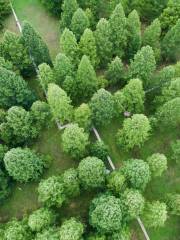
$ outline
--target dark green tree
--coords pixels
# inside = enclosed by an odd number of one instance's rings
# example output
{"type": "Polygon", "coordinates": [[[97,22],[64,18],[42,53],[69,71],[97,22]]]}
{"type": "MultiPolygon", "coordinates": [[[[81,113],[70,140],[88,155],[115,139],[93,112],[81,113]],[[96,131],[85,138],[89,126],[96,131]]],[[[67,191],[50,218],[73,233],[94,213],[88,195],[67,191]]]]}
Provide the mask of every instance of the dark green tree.
{"type": "Polygon", "coordinates": [[[42,4],[55,16],[59,18],[61,13],[61,7],[63,0],[41,0],[42,4]]]}
{"type": "Polygon", "coordinates": [[[108,157],[109,150],[107,146],[103,141],[96,141],[96,142],[90,145],[90,155],[93,156],[94,156],[104,161],[108,160],[107,159],[107,155],[108,157]]]}
{"type": "Polygon", "coordinates": [[[180,194],[168,194],[166,198],[166,201],[167,207],[171,214],[175,215],[180,216],[180,194]]]}

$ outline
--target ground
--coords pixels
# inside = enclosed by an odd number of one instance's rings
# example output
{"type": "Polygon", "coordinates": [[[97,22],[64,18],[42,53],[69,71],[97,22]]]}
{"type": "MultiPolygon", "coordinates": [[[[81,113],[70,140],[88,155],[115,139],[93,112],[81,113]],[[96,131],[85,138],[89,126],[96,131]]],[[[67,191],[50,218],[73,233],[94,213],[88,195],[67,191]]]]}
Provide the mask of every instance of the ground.
{"type": "MultiPolygon", "coordinates": [[[[151,181],[145,193],[146,198],[149,200],[163,199],[167,192],[179,192],[180,181],[179,170],[175,164],[169,159],[170,151],[170,143],[179,137],[178,130],[165,129],[165,132],[161,131],[157,131],[155,135],[152,135],[142,148],[132,152],[126,152],[122,149],[118,148],[115,141],[115,138],[117,131],[122,125],[122,119],[119,120],[114,120],[112,125],[111,125],[99,130],[102,137],[105,142],[109,147],[113,162],[115,163],[116,167],[120,167],[126,159],[133,157],[145,159],[150,155],[156,152],[165,153],[168,158],[168,171],[160,178],[151,181]]],[[[49,47],[52,58],[55,57],[59,50],[59,20],[51,17],[41,5],[38,0],[14,0],[13,4],[20,21],[27,20],[37,29],[45,40],[49,47]]],[[[41,133],[38,139],[31,147],[40,153],[49,154],[53,160],[50,168],[45,172],[43,178],[63,172],[66,169],[77,166],[78,162],[69,158],[62,152],[61,143],[61,134],[57,128],[52,122],[52,125],[41,133]]],[[[21,218],[24,214],[29,213],[38,207],[37,194],[37,189],[38,183],[30,183],[26,184],[15,184],[12,186],[13,192],[9,198],[0,208],[0,222],[8,221],[10,218],[15,217],[21,218]]],[[[59,208],[60,215],[65,217],[76,216],[81,216],[84,222],[87,215],[89,203],[95,194],[85,192],[79,197],[73,200],[60,209],[59,208]]],[[[164,228],[156,229],[147,229],[151,239],[156,240],[178,240],[180,235],[179,222],[179,217],[170,216],[164,228]]],[[[133,232],[133,240],[137,239],[142,240],[144,239],[142,232],[137,222],[132,222],[133,232]]],[[[5,29],[18,32],[12,15],[10,16],[5,23],[5,29]]],[[[35,89],[39,96],[43,95],[36,79],[28,80],[31,87],[35,89]]],[[[3,36],[0,33],[0,38],[3,36]]]]}

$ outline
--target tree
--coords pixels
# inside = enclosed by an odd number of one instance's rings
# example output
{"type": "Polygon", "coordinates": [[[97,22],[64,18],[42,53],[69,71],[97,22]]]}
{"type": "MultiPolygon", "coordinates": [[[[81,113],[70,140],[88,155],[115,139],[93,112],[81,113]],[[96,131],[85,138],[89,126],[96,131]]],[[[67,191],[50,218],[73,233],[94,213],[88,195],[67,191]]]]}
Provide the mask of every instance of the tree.
{"type": "Polygon", "coordinates": [[[63,86],[62,85],[66,78],[66,76],[72,76],[73,74],[73,66],[69,58],[64,54],[61,54],[61,53],[57,55],[54,63],[54,71],[55,81],[59,86],[63,86]]]}
{"type": "Polygon", "coordinates": [[[38,79],[43,90],[46,91],[47,91],[48,85],[49,84],[55,82],[55,77],[53,73],[53,71],[49,65],[45,63],[43,63],[37,68],[39,68],[38,75],[38,79]]]}
{"type": "Polygon", "coordinates": [[[123,190],[125,189],[126,185],[126,179],[124,175],[123,175],[121,171],[117,170],[112,172],[107,176],[107,188],[111,190],[114,194],[120,195],[123,190]]]}
{"type": "Polygon", "coordinates": [[[142,195],[138,190],[130,189],[126,189],[126,190],[123,194],[122,199],[123,197],[123,202],[125,210],[124,211],[127,219],[129,220],[137,218],[142,212],[144,208],[145,201],[143,196],[142,195]]]}
{"type": "Polygon", "coordinates": [[[54,206],[59,207],[61,207],[63,203],[66,199],[65,191],[63,182],[61,178],[62,177],[55,176],[53,176],[41,181],[38,187],[38,201],[44,205],[48,207],[54,206]]]}
{"type": "Polygon", "coordinates": [[[63,180],[65,191],[66,196],[71,197],[75,197],[79,195],[80,193],[80,182],[78,178],[78,171],[75,169],[71,168],[67,170],[66,170],[63,175],[63,180]]]}
{"type": "Polygon", "coordinates": [[[127,22],[122,5],[120,4],[118,4],[111,15],[109,20],[110,28],[110,33],[111,41],[113,44],[113,55],[115,56],[122,57],[124,54],[124,50],[127,44],[127,29],[126,31],[127,22]]]}
{"type": "Polygon", "coordinates": [[[155,201],[151,203],[146,203],[143,214],[143,219],[146,225],[150,227],[154,227],[155,228],[164,226],[165,222],[167,219],[167,208],[165,203],[157,201],[155,201]]]}
{"type": "Polygon", "coordinates": [[[105,68],[110,61],[112,57],[112,43],[110,40],[110,27],[109,23],[106,19],[102,18],[101,18],[98,23],[96,27],[96,30],[94,34],[96,42],[97,50],[97,54],[99,58],[100,62],[100,66],[105,68]]]}
{"type": "Polygon", "coordinates": [[[111,62],[111,63],[108,64],[108,69],[106,73],[106,76],[108,80],[109,80],[111,84],[115,84],[117,83],[122,85],[124,82],[124,72],[125,74],[124,67],[122,61],[119,57],[115,57],[111,62]]]}
{"type": "Polygon", "coordinates": [[[6,153],[4,159],[4,161],[5,167],[8,173],[14,180],[25,183],[33,180],[37,180],[42,174],[43,173],[44,163],[43,158],[39,156],[34,152],[28,148],[23,149],[19,147],[17,148],[13,148],[6,153]]]}
{"type": "Polygon", "coordinates": [[[48,48],[46,44],[43,40],[39,34],[28,22],[24,22],[23,24],[22,35],[24,43],[24,44],[27,48],[29,52],[33,58],[34,61],[37,66],[41,64],[42,63],[46,63],[50,65],[52,65],[52,64],[48,48]]]}
{"type": "Polygon", "coordinates": [[[132,117],[125,120],[124,120],[123,124],[123,128],[118,131],[117,136],[117,142],[120,146],[124,146],[125,149],[131,149],[137,146],[139,147],[143,145],[146,140],[148,139],[151,128],[148,118],[145,115],[141,114],[134,114],[132,117]]]}
{"type": "Polygon", "coordinates": [[[59,17],[61,12],[61,7],[63,0],[41,0],[42,4],[54,15],[57,17],[59,17]]]}
{"type": "Polygon", "coordinates": [[[96,41],[93,33],[90,29],[86,28],[82,36],[81,37],[79,45],[79,49],[80,49],[81,56],[85,55],[89,57],[90,60],[93,67],[97,67],[99,60],[97,54],[96,41]]]}
{"type": "Polygon", "coordinates": [[[61,52],[65,54],[70,60],[74,66],[77,66],[79,63],[79,49],[76,38],[72,31],[71,31],[68,29],[66,27],[62,34],[60,38],[60,44],[61,52]]]}
{"type": "Polygon", "coordinates": [[[136,189],[143,190],[144,190],[147,184],[150,180],[151,175],[149,165],[145,162],[143,160],[137,159],[132,159],[128,161],[124,164],[122,171],[125,177],[126,177],[129,182],[131,187],[136,189]]]}
{"type": "Polygon", "coordinates": [[[102,160],[99,159],[95,157],[87,157],[81,161],[78,167],[78,174],[80,181],[81,184],[85,189],[102,187],[103,186],[105,182],[106,168],[102,160]]]}
{"type": "Polygon", "coordinates": [[[93,156],[94,156],[104,161],[108,160],[107,159],[107,155],[108,157],[109,150],[106,144],[102,141],[96,141],[96,142],[90,145],[90,155],[93,156]]]}
{"type": "Polygon", "coordinates": [[[59,229],[53,228],[55,227],[51,227],[47,229],[46,229],[41,232],[36,234],[36,236],[35,240],[46,240],[44,239],[48,240],[50,239],[51,240],[59,240],[59,229]]]}
{"type": "Polygon", "coordinates": [[[167,159],[165,155],[164,154],[156,153],[151,156],[147,158],[147,162],[149,165],[151,173],[153,177],[157,177],[161,176],[164,171],[167,170],[167,159]]]}
{"type": "Polygon", "coordinates": [[[174,61],[174,62],[179,58],[180,42],[180,30],[179,32],[180,24],[180,20],[178,20],[175,26],[174,26],[167,32],[162,41],[162,54],[165,60],[168,61],[174,61]]]}
{"type": "Polygon", "coordinates": [[[88,240],[106,240],[106,239],[105,235],[93,234],[92,234],[88,236],[87,239],[88,240]]]}
{"type": "Polygon", "coordinates": [[[84,55],[81,60],[80,64],[79,64],[75,81],[75,86],[76,90],[77,98],[82,101],[88,101],[97,89],[97,80],[96,73],[88,57],[84,55]]]}
{"type": "Polygon", "coordinates": [[[138,51],[134,57],[134,60],[131,60],[130,67],[129,72],[130,70],[130,78],[138,78],[143,81],[143,84],[146,88],[150,86],[151,84],[151,79],[152,75],[156,68],[156,63],[154,54],[153,50],[150,46],[146,46],[144,47],[143,47],[138,51]]]}
{"type": "Polygon", "coordinates": [[[127,22],[127,44],[126,53],[127,59],[132,59],[133,57],[137,52],[140,49],[142,41],[141,38],[141,24],[139,16],[137,11],[135,10],[134,10],[128,15],[127,22]]]}
{"type": "Polygon", "coordinates": [[[104,194],[99,196],[94,199],[93,200],[90,207],[89,218],[90,223],[98,232],[102,234],[107,233],[111,233],[115,231],[118,231],[122,226],[122,216],[121,203],[120,199],[117,198],[113,196],[104,194]]]}
{"type": "Polygon", "coordinates": [[[71,120],[72,118],[72,116],[73,108],[71,104],[71,99],[67,96],[66,92],[55,84],[52,83],[48,85],[48,91],[47,95],[48,97],[48,101],[53,117],[55,120],[59,120],[63,125],[66,122],[71,120]]]}
{"type": "Polygon", "coordinates": [[[5,155],[8,150],[8,146],[1,144],[0,145],[0,167],[2,163],[5,155]]]}
{"type": "Polygon", "coordinates": [[[99,89],[93,96],[90,102],[90,107],[92,111],[93,117],[93,121],[96,126],[106,125],[110,123],[115,114],[114,104],[114,100],[113,97],[110,92],[109,92],[104,89],[99,89]]]}
{"type": "Polygon", "coordinates": [[[28,225],[33,232],[40,232],[44,229],[48,227],[54,223],[55,221],[55,215],[53,211],[49,209],[45,208],[41,208],[35,211],[29,216],[28,221],[28,225]]]}
{"type": "Polygon", "coordinates": [[[80,40],[82,33],[83,35],[84,30],[90,26],[89,20],[86,14],[83,10],[84,9],[79,8],[74,12],[71,22],[71,27],[70,27],[72,31],[75,35],[77,40],[80,40]]]}
{"type": "Polygon", "coordinates": [[[143,36],[143,46],[149,45],[150,46],[151,46],[154,52],[155,57],[157,62],[160,60],[161,54],[161,47],[160,43],[161,31],[161,25],[159,19],[155,19],[145,30],[143,36]]]}
{"type": "Polygon", "coordinates": [[[167,197],[166,201],[168,210],[169,210],[172,215],[175,215],[180,216],[180,194],[168,194],[167,197]]]}
{"type": "Polygon", "coordinates": [[[10,190],[9,181],[9,177],[5,174],[7,173],[4,173],[1,169],[0,167],[0,203],[8,197],[11,191],[10,190]]]}
{"type": "Polygon", "coordinates": [[[177,164],[180,164],[180,160],[179,162],[180,156],[180,140],[177,140],[171,144],[171,151],[172,155],[171,153],[171,159],[175,161],[176,161],[177,164]]]}
{"type": "Polygon", "coordinates": [[[131,238],[131,232],[129,228],[128,227],[124,227],[119,231],[115,232],[107,239],[110,240],[118,240],[116,239],[121,240],[130,240],[131,238]]]}
{"type": "Polygon", "coordinates": [[[8,0],[1,0],[0,3],[0,30],[3,26],[3,22],[6,16],[8,16],[11,12],[10,4],[8,0]]]}
{"type": "Polygon", "coordinates": [[[83,224],[74,218],[70,218],[69,220],[64,221],[60,228],[59,235],[59,239],[62,240],[70,240],[68,239],[77,240],[81,240],[82,238],[82,236],[84,232],[84,228],[83,224]]]}
{"type": "Polygon", "coordinates": [[[28,108],[28,106],[29,108],[35,99],[35,96],[33,92],[29,89],[28,85],[21,77],[17,75],[13,72],[1,67],[0,68],[0,87],[1,85],[0,92],[0,107],[4,108],[8,108],[12,106],[16,106],[21,105],[28,108]]]}
{"type": "Polygon", "coordinates": [[[131,79],[127,85],[121,90],[118,90],[114,95],[114,99],[116,108],[118,115],[126,111],[133,113],[139,113],[143,112],[144,109],[145,93],[143,89],[142,83],[143,82],[138,79],[131,79]]]}
{"type": "Polygon", "coordinates": [[[0,57],[0,67],[4,68],[8,70],[13,71],[13,66],[11,62],[7,60],[4,59],[4,57],[0,57]]]}
{"type": "Polygon", "coordinates": [[[74,118],[75,124],[76,122],[79,126],[80,127],[85,129],[86,130],[90,130],[92,123],[92,114],[91,109],[90,109],[88,104],[82,103],[79,107],[75,109],[74,114],[74,118]]]}
{"type": "Polygon", "coordinates": [[[70,124],[65,130],[62,136],[62,144],[64,152],[69,154],[71,157],[76,158],[80,158],[84,156],[86,152],[86,147],[87,147],[89,143],[88,138],[88,134],[84,132],[84,130],[83,128],[79,128],[77,124],[70,124]]]}

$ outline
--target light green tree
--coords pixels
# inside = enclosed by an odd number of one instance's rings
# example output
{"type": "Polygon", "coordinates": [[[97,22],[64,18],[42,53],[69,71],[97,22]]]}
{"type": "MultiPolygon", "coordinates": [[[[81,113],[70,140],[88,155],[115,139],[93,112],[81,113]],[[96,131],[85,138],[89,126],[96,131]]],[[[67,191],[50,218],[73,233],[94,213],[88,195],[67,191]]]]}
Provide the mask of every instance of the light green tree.
{"type": "Polygon", "coordinates": [[[89,130],[92,124],[92,114],[91,109],[90,109],[88,104],[82,103],[79,107],[75,109],[74,114],[74,118],[75,124],[76,122],[79,126],[80,127],[84,128],[85,130],[89,130]]]}
{"type": "Polygon", "coordinates": [[[48,85],[49,84],[55,82],[55,78],[53,72],[53,71],[49,65],[45,63],[43,63],[39,65],[38,79],[39,79],[40,84],[44,91],[47,91],[48,85]]]}
{"type": "Polygon", "coordinates": [[[67,170],[66,170],[63,175],[63,180],[65,191],[66,196],[71,197],[75,197],[79,195],[80,193],[80,182],[78,177],[78,173],[77,169],[71,168],[67,170]]]}
{"type": "Polygon", "coordinates": [[[167,207],[171,214],[175,215],[180,216],[180,194],[176,193],[172,194],[168,194],[166,198],[166,201],[167,207]]]}
{"type": "Polygon", "coordinates": [[[107,188],[111,190],[114,193],[120,195],[123,190],[125,189],[126,185],[126,179],[124,175],[123,175],[121,171],[117,170],[112,172],[107,176],[107,188]]]}
{"type": "Polygon", "coordinates": [[[167,159],[165,155],[164,154],[156,153],[154,154],[153,154],[149,157],[147,158],[147,162],[149,165],[151,173],[153,177],[157,177],[161,176],[164,171],[167,170],[167,159]]]}

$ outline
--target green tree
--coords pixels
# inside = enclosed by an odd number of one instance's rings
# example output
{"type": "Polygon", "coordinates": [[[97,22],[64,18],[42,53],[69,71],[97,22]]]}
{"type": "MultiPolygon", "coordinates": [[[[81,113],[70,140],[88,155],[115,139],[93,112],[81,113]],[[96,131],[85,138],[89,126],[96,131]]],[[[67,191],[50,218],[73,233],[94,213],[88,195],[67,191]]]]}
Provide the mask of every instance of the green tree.
{"type": "Polygon", "coordinates": [[[67,96],[66,92],[57,85],[52,83],[48,85],[48,91],[47,95],[48,97],[48,101],[53,117],[55,120],[59,120],[63,125],[66,122],[72,120],[73,108],[71,104],[71,99],[67,96]]]}
{"type": "Polygon", "coordinates": [[[40,0],[45,7],[54,15],[57,17],[59,17],[61,12],[61,7],[63,0],[40,0]]]}
{"type": "Polygon", "coordinates": [[[57,176],[53,176],[41,181],[38,187],[38,201],[44,205],[48,207],[54,206],[61,207],[63,203],[66,199],[65,191],[63,182],[61,177],[57,176]]]}
{"type": "Polygon", "coordinates": [[[141,114],[134,114],[132,117],[125,120],[124,120],[123,124],[123,128],[118,131],[117,138],[117,142],[120,146],[124,146],[126,150],[134,148],[136,146],[140,147],[141,146],[142,146],[147,139],[148,139],[151,128],[148,118],[145,115],[141,114]]]}
{"type": "Polygon", "coordinates": [[[145,92],[144,92],[143,88],[142,83],[143,82],[138,79],[131,79],[127,85],[121,90],[118,90],[114,95],[115,104],[118,115],[126,111],[133,113],[140,113],[144,111],[145,92]]]}
{"type": "Polygon", "coordinates": [[[112,236],[109,237],[108,240],[118,240],[116,239],[121,240],[130,240],[131,238],[131,232],[129,228],[127,227],[123,227],[121,230],[113,233],[112,236]]]}
{"type": "Polygon", "coordinates": [[[4,68],[8,70],[13,71],[13,66],[11,62],[7,60],[3,59],[5,58],[0,56],[0,67],[4,68]]]}
{"type": "Polygon", "coordinates": [[[161,25],[159,19],[155,19],[145,30],[143,36],[143,46],[149,45],[150,46],[151,46],[154,52],[155,57],[157,62],[160,60],[161,54],[161,47],[160,43],[161,31],[161,25]]]}
{"type": "Polygon", "coordinates": [[[124,175],[123,175],[121,171],[117,170],[112,172],[107,176],[107,188],[111,190],[114,193],[118,195],[120,195],[123,190],[125,189],[126,185],[126,179],[124,175]]]}
{"type": "Polygon", "coordinates": [[[78,167],[78,174],[80,181],[81,184],[85,189],[102,187],[104,185],[105,181],[106,169],[104,164],[103,161],[95,157],[87,157],[81,161],[78,167]]]}
{"type": "Polygon", "coordinates": [[[90,224],[95,228],[102,234],[107,233],[111,233],[115,231],[118,231],[122,226],[122,214],[121,203],[120,199],[117,198],[113,196],[109,196],[105,194],[93,199],[93,200],[90,207],[89,218],[90,224]]]}
{"type": "Polygon", "coordinates": [[[115,114],[114,104],[114,100],[113,97],[110,92],[109,92],[104,89],[99,89],[93,96],[90,103],[90,107],[92,111],[93,117],[93,121],[96,126],[105,125],[107,125],[111,121],[115,114]]]}
{"type": "Polygon", "coordinates": [[[126,177],[130,184],[132,188],[138,189],[140,190],[144,190],[147,184],[150,180],[151,176],[150,169],[148,164],[142,160],[138,159],[132,159],[128,161],[124,164],[122,171],[125,177],[126,177]]]}
{"type": "Polygon", "coordinates": [[[175,215],[180,216],[180,194],[168,194],[167,197],[166,201],[168,210],[169,210],[172,215],[175,215]]]}
{"type": "Polygon", "coordinates": [[[84,9],[78,8],[74,14],[71,21],[71,25],[70,27],[72,31],[75,35],[78,41],[79,40],[80,40],[82,33],[83,35],[84,30],[90,26],[89,20],[86,14],[83,10],[84,9]]]}
{"type": "Polygon", "coordinates": [[[1,67],[0,68],[0,107],[4,108],[8,108],[12,106],[16,106],[21,105],[25,107],[27,107],[31,106],[31,105],[35,99],[35,96],[33,92],[29,89],[28,85],[21,77],[17,75],[13,72],[1,67]]]}
{"type": "Polygon", "coordinates": [[[107,146],[103,141],[96,141],[96,142],[90,145],[90,155],[93,156],[94,156],[104,161],[108,160],[107,159],[108,154],[109,150],[107,146]]]}
{"type": "Polygon", "coordinates": [[[38,75],[38,79],[43,90],[46,91],[47,91],[48,85],[49,84],[55,82],[55,78],[53,72],[53,71],[49,65],[45,63],[41,63],[43,64],[40,64],[38,68],[39,68],[38,75]]]}
{"type": "Polygon", "coordinates": [[[164,226],[165,223],[167,219],[167,207],[165,203],[157,201],[155,201],[151,203],[146,203],[143,214],[143,220],[148,227],[153,227],[155,228],[164,226]]]}
{"type": "Polygon", "coordinates": [[[94,234],[90,234],[87,238],[86,240],[106,240],[106,239],[105,235],[94,234]]]}
{"type": "Polygon", "coordinates": [[[109,22],[110,26],[110,33],[111,41],[113,45],[113,55],[115,56],[122,57],[124,54],[124,50],[127,44],[127,32],[126,25],[127,27],[127,22],[122,5],[120,4],[118,4],[112,14],[111,14],[109,22]]]}
{"type": "Polygon", "coordinates": [[[83,224],[74,218],[70,218],[69,220],[64,221],[60,228],[59,235],[59,239],[62,240],[70,240],[68,239],[77,240],[81,240],[82,238],[82,236],[84,232],[84,228],[83,224]]]}
{"type": "Polygon", "coordinates": [[[77,124],[70,124],[65,130],[62,136],[62,145],[64,152],[69,154],[71,157],[76,158],[80,158],[84,156],[86,152],[86,147],[87,147],[89,143],[88,138],[88,134],[84,132],[84,130],[83,128],[79,128],[77,124]]]}
{"type": "Polygon", "coordinates": [[[133,57],[137,52],[140,49],[142,41],[141,36],[141,24],[139,16],[137,11],[135,10],[134,10],[128,15],[127,22],[127,42],[126,55],[128,59],[132,59],[133,57]]]}
{"type": "Polygon", "coordinates": [[[149,165],[150,169],[151,172],[153,177],[157,177],[161,176],[164,171],[167,170],[167,159],[165,155],[164,154],[156,153],[147,158],[147,161],[149,165]]]}
{"type": "Polygon", "coordinates": [[[80,64],[79,64],[75,81],[75,88],[78,99],[82,101],[86,101],[89,100],[89,99],[97,89],[97,80],[96,73],[88,57],[84,55],[81,60],[80,64]]]}
{"type": "Polygon", "coordinates": [[[36,180],[42,175],[44,166],[44,162],[43,158],[39,156],[33,151],[28,148],[23,149],[18,147],[19,148],[13,148],[6,153],[4,159],[4,161],[5,167],[8,173],[14,180],[25,183],[34,180],[36,180]]]}
{"type": "Polygon", "coordinates": [[[180,164],[180,160],[179,162],[180,158],[180,140],[177,140],[171,144],[171,151],[172,155],[171,153],[171,159],[175,161],[176,161],[177,164],[180,164]]]}
{"type": "Polygon", "coordinates": [[[0,30],[3,26],[3,21],[5,20],[5,16],[6,18],[11,12],[10,4],[8,0],[1,0],[0,3],[0,30]]]}
{"type": "Polygon", "coordinates": [[[66,196],[71,197],[75,197],[79,195],[80,193],[80,182],[78,178],[78,171],[75,169],[71,168],[67,170],[66,170],[63,175],[63,180],[65,191],[66,196]]]}
{"type": "Polygon", "coordinates": [[[36,234],[35,240],[50,240],[48,239],[53,240],[59,240],[59,229],[57,229],[53,227],[46,229],[41,232],[36,234]]]}
{"type": "Polygon", "coordinates": [[[81,37],[79,45],[79,49],[80,49],[81,56],[85,55],[89,57],[90,60],[93,67],[97,67],[99,60],[97,54],[96,41],[94,35],[94,34],[91,30],[87,28],[84,32],[82,36],[81,37]]]}
{"type": "Polygon", "coordinates": [[[92,123],[92,114],[91,109],[90,109],[88,104],[82,103],[79,107],[75,109],[74,114],[74,118],[75,124],[76,122],[79,126],[80,127],[84,128],[86,130],[90,130],[92,123]]]}
{"type": "Polygon", "coordinates": [[[112,57],[112,43],[110,39],[110,27],[109,23],[106,19],[102,18],[101,18],[96,27],[95,36],[96,43],[97,49],[97,54],[99,58],[100,62],[100,66],[105,68],[110,61],[112,57]]]}
{"type": "Polygon", "coordinates": [[[2,163],[6,152],[8,151],[8,146],[6,145],[0,144],[0,167],[2,163]]]}
{"type": "Polygon", "coordinates": [[[53,224],[54,224],[55,220],[55,215],[53,211],[49,209],[45,208],[41,208],[35,211],[29,216],[28,221],[28,225],[33,232],[39,232],[53,224]]]}
{"type": "Polygon", "coordinates": [[[156,68],[156,63],[154,54],[153,50],[150,46],[147,46],[143,47],[138,51],[134,57],[134,61],[133,59],[130,64],[130,70],[129,68],[131,78],[138,78],[143,81],[143,85],[147,88],[151,83],[152,74],[153,74],[156,68]]]}
{"type": "Polygon", "coordinates": [[[46,44],[41,37],[37,31],[32,27],[30,23],[26,22],[24,22],[23,25],[22,33],[22,37],[24,42],[24,44],[27,48],[29,52],[32,56],[34,61],[37,66],[41,64],[42,63],[46,63],[50,65],[52,65],[52,64],[48,48],[46,44]]]}
{"type": "Polygon", "coordinates": [[[9,183],[10,183],[9,178],[6,173],[4,173],[1,169],[0,167],[0,203],[6,199],[9,195],[11,191],[9,183]]]}

